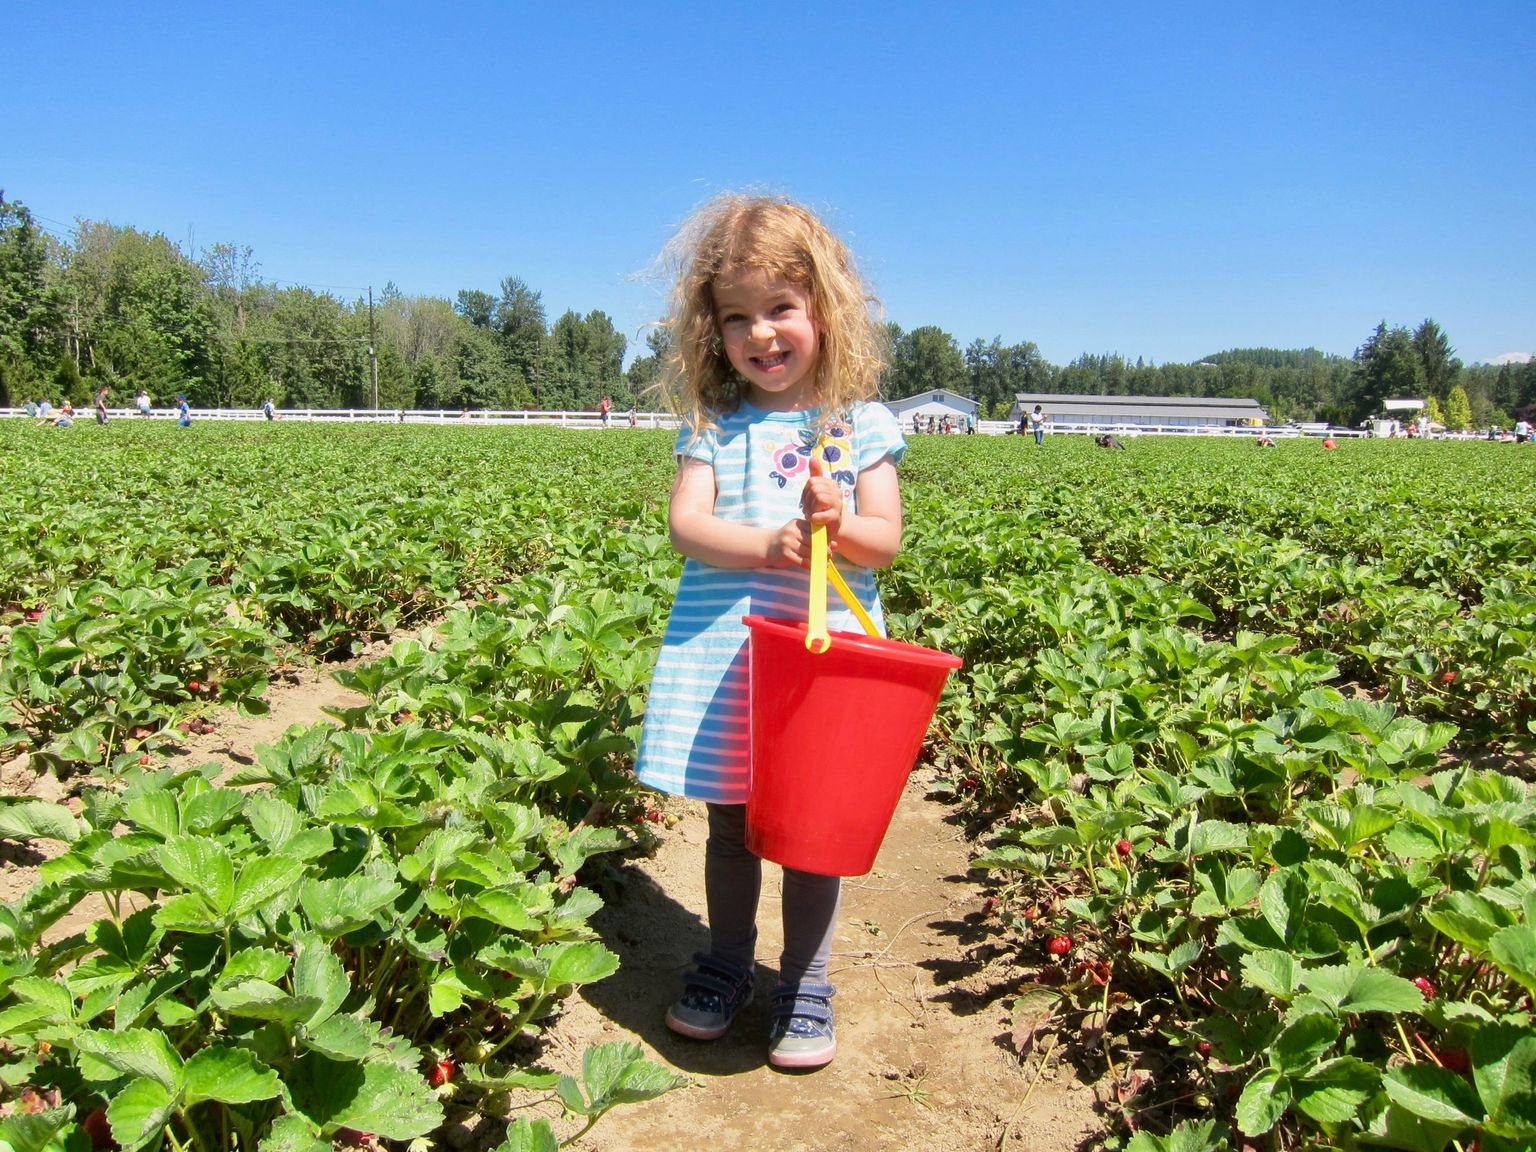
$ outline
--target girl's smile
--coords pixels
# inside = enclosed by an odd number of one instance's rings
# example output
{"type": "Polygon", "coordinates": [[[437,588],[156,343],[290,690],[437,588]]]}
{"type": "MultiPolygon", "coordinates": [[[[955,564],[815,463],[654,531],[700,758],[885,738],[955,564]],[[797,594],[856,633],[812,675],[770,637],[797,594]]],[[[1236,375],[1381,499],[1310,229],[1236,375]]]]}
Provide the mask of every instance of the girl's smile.
{"type": "Polygon", "coordinates": [[[802,287],[762,268],[738,268],[725,271],[714,285],[715,316],[728,361],[748,384],[748,400],[757,408],[779,411],[793,411],[817,406],[816,371],[820,353],[820,339],[807,292],[802,287]]]}

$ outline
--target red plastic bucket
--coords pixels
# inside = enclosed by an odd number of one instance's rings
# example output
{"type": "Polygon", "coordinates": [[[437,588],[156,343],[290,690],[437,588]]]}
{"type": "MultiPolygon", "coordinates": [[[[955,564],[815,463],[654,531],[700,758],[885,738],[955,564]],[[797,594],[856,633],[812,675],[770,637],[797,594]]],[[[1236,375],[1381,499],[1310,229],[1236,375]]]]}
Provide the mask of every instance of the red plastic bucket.
{"type": "Polygon", "coordinates": [[[749,631],[750,775],[746,836],[748,848],[762,858],[802,871],[853,877],[869,872],[920,749],[948,672],[961,666],[961,659],[939,651],[860,633],[832,631],[829,649],[814,654],[805,647],[806,623],[747,615],[749,631]]]}

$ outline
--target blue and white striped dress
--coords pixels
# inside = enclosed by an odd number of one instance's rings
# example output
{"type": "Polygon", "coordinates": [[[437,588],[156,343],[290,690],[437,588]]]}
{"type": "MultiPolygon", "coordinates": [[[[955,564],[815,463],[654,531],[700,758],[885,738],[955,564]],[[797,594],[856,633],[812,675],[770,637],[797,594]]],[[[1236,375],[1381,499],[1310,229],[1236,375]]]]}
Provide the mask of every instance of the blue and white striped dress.
{"type": "MultiPolygon", "coordinates": [[[[657,790],[716,803],[746,803],[748,779],[747,637],[744,615],[806,619],[810,574],[799,568],[730,570],[687,559],[653,675],[636,768],[640,782],[657,790]]],[[[679,434],[675,453],[712,464],[716,483],[715,514],[725,520],[773,528],[802,516],[800,501],[816,436],[817,412],[767,412],[744,403],[738,411],[720,419],[718,428],[695,437],[686,427],[679,434]]],[[[856,475],[887,457],[899,462],[906,449],[895,416],[881,404],[856,404],[847,420],[833,423],[821,442],[828,473],[841,483],[846,511],[856,512],[856,475]]],[[[838,561],[838,566],[850,587],[883,630],[883,619],[871,570],[838,561]]],[[[859,632],[860,626],[832,592],[828,605],[828,627],[859,632]]]]}

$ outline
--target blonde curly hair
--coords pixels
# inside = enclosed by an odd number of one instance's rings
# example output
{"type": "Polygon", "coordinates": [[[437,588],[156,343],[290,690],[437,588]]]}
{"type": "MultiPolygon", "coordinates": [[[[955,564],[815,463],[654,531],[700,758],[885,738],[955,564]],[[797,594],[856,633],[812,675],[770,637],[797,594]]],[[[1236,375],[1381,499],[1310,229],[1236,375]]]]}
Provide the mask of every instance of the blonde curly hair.
{"type": "Polygon", "coordinates": [[[726,356],[716,314],[714,290],[724,272],[756,268],[788,281],[807,293],[820,344],[815,384],[823,426],[847,412],[856,401],[875,399],[885,364],[884,331],[878,319],[879,303],[868,291],[848,249],[811,211],[784,198],[727,194],[706,202],[684,222],[662,256],[667,268],[674,270],[669,315],[663,326],[671,337],[656,386],[669,410],[683,417],[695,434],[715,425],[717,417],[736,411],[749,390],[726,356]]]}

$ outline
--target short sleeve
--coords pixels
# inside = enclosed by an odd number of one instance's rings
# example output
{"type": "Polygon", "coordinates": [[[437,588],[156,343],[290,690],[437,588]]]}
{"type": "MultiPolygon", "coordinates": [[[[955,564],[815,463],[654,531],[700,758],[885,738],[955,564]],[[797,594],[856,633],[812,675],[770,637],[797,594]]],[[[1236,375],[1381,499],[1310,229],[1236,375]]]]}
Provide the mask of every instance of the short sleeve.
{"type": "Polygon", "coordinates": [[[718,435],[716,429],[710,428],[696,434],[686,421],[680,426],[674,446],[674,457],[680,460],[684,458],[694,459],[713,464],[719,447],[718,435]]]}
{"type": "Polygon", "coordinates": [[[873,466],[888,455],[894,463],[900,463],[905,454],[907,447],[896,416],[882,403],[865,403],[856,408],[854,414],[856,468],[861,471],[873,466]]]}

